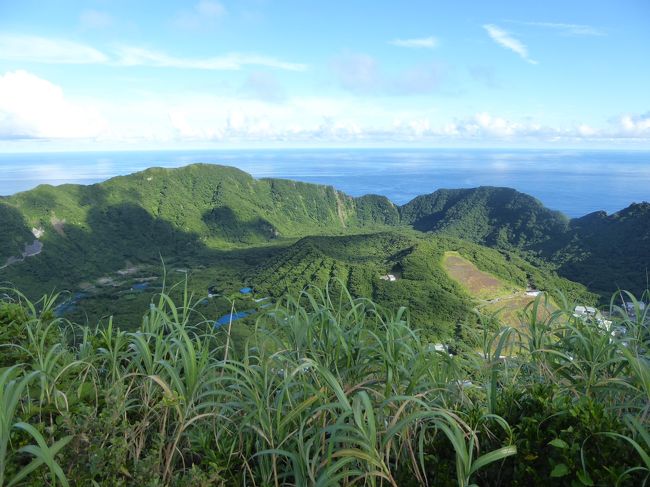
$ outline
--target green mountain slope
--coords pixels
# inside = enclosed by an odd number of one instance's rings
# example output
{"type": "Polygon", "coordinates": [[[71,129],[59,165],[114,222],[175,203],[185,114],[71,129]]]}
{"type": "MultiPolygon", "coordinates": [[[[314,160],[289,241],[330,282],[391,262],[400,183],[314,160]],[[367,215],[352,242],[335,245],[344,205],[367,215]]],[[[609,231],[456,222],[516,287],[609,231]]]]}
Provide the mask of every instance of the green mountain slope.
{"type": "Polygon", "coordinates": [[[366,297],[391,310],[405,305],[410,310],[412,322],[439,338],[449,334],[456,322],[469,320],[473,302],[469,294],[448,275],[443,266],[445,252],[453,251],[474,262],[479,268],[523,289],[532,284],[546,290],[562,290],[569,297],[589,302],[593,299],[582,286],[558,277],[554,273],[539,269],[513,254],[490,249],[455,238],[439,236],[421,236],[409,233],[382,232],[370,234],[329,237],[324,236],[304,238],[265,261],[248,276],[247,282],[251,283],[260,295],[279,297],[287,293],[295,293],[310,285],[322,288],[335,277],[356,297],[366,297]],[[396,281],[381,279],[388,274],[395,275],[396,281]]]}
{"type": "Polygon", "coordinates": [[[584,283],[597,292],[605,296],[615,289],[627,289],[639,295],[648,288],[648,277],[650,269],[650,203],[632,204],[633,205],[611,215],[601,212],[592,213],[584,217],[572,220],[568,231],[563,238],[540,247],[541,256],[558,265],[558,271],[564,276],[584,283]]]}
{"type": "MultiPolygon", "coordinates": [[[[33,190],[0,199],[0,279],[37,294],[56,289],[73,289],[99,281],[109,282],[118,270],[144,266],[141,278],[160,270],[161,257],[172,268],[202,269],[200,283],[219,282],[219,267],[226,270],[231,284],[246,280],[248,269],[267,264],[262,256],[274,255],[287,260],[282,250],[291,246],[290,259],[302,255],[322,259],[303,272],[317,281],[341,271],[353,291],[379,299],[384,283],[375,283],[378,271],[391,262],[389,248],[395,254],[407,248],[385,242],[396,237],[349,237],[356,234],[397,230],[408,239],[427,233],[450,236],[507,251],[511,259],[523,256],[605,294],[621,286],[639,294],[646,287],[646,270],[650,265],[648,204],[635,205],[614,215],[596,214],[573,220],[544,207],[538,200],[508,188],[485,187],[457,190],[440,190],[398,207],[382,196],[372,195],[354,198],[327,186],[276,179],[256,179],[236,168],[196,163],[176,170],[155,168],[92,185],[39,186],[33,190]],[[382,259],[355,261],[367,248],[382,247],[382,259]],[[296,243],[302,237],[348,236],[350,240],[310,239],[296,243]],[[244,267],[240,264],[244,249],[252,249],[244,267]],[[335,248],[346,248],[346,256],[332,253],[335,248]],[[324,256],[309,256],[316,251],[324,256]]],[[[389,289],[404,289],[404,297],[423,295],[425,287],[409,288],[405,283],[389,289]]],[[[426,260],[425,256],[413,251],[410,258],[426,260]]],[[[296,283],[309,283],[303,274],[296,283]]],[[[286,287],[287,279],[276,285],[286,287]]],[[[424,266],[424,273],[434,271],[424,266]]]]}
{"type": "Polygon", "coordinates": [[[5,274],[12,280],[28,284],[30,279],[42,292],[56,286],[70,287],[85,279],[120,269],[130,262],[159,263],[161,257],[186,265],[209,258],[213,251],[272,243],[279,239],[318,234],[340,234],[355,228],[373,227],[379,224],[396,224],[397,208],[384,197],[372,196],[355,199],[330,187],[275,179],[257,180],[237,169],[221,166],[197,164],[173,170],[155,168],[90,186],[66,185],[55,187],[44,185],[0,201],[0,214],[3,224],[0,265],[20,255],[25,245],[33,242],[32,227],[41,231],[42,253],[21,263],[18,271],[15,266],[6,267],[5,274]]]}
{"type": "Polygon", "coordinates": [[[558,212],[547,209],[539,201],[532,197],[509,188],[487,187],[481,187],[472,189],[439,190],[431,194],[419,196],[400,208],[402,222],[410,224],[417,230],[439,232],[491,246],[508,247],[523,247],[544,242],[566,231],[569,221],[565,216],[558,212]]]}
{"type": "Polygon", "coordinates": [[[354,200],[330,187],[279,180],[256,180],[246,173],[230,167],[197,164],[174,170],[154,168],[128,176],[114,178],[103,183],[90,186],[63,185],[59,187],[41,186],[33,190],[10,197],[7,202],[19,208],[30,224],[51,227],[54,218],[64,222],[64,226],[76,226],[83,229],[93,224],[93,219],[110,218],[113,210],[131,205],[144,210],[150,219],[164,220],[174,229],[220,243],[245,244],[268,240],[277,236],[317,230],[324,227],[344,227],[355,218],[354,200]]]}
{"type": "Polygon", "coordinates": [[[566,278],[583,283],[603,296],[608,296],[617,289],[627,289],[638,295],[648,288],[648,271],[650,267],[650,203],[635,204],[611,215],[601,212],[570,220],[562,214],[544,207],[537,199],[509,188],[480,187],[474,189],[440,190],[428,195],[419,196],[400,208],[401,221],[420,231],[446,234],[500,249],[517,250],[540,263],[547,263],[566,278]]]}

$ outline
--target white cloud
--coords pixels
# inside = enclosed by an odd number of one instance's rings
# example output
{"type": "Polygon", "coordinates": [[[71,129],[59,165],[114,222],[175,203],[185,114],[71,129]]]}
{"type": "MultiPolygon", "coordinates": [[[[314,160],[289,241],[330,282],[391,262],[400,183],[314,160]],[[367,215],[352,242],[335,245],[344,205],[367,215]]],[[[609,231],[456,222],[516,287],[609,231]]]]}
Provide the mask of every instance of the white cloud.
{"type": "Polygon", "coordinates": [[[558,143],[556,144],[623,140],[632,138],[650,141],[650,115],[622,117],[616,127],[606,130],[583,123],[566,127],[550,127],[531,119],[515,120],[485,112],[450,121],[417,111],[396,118],[391,110],[384,109],[373,104],[365,104],[354,98],[340,99],[312,97],[301,99],[292,99],[285,105],[270,104],[258,101],[236,101],[218,98],[203,98],[180,108],[183,117],[174,116],[175,133],[179,140],[204,140],[266,142],[278,141],[293,142],[325,142],[348,141],[384,142],[389,141],[404,142],[451,141],[455,143],[558,143]]]}
{"type": "Polygon", "coordinates": [[[19,35],[0,35],[0,59],[16,61],[59,64],[99,64],[109,61],[106,55],[98,50],[83,44],[61,39],[54,39],[35,36],[19,35]]]}
{"type": "Polygon", "coordinates": [[[488,135],[493,135],[499,137],[508,137],[514,135],[518,128],[517,124],[500,117],[494,117],[486,112],[482,112],[475,115],[474,119],[476,124],[482,131],[488,135]]]}
{"type": "Polygon", "coordinates": [[[257,66],[294,71],[305,71],[308,65],[285,61],[272,57],[255,54],[232,53],[206,58],[188,58],[172,56],[164,52],[135,46],[117,46],[109,55],[90,46],[66,40],[20,35],[0,35],[0,59],[15,61],[58,64],[99,64],[123,66],[143,66],[188,69],[211,70],[239,70],[246,66],[257,66]]]}
{"type": "Polygon", "coordinates": [[[24,71],[13,71],[0,76],[0,139],[43,138],[64,138],[75,137],[86,138],[98,136],[106,128],[106,123],[96,110],[86,104],[71,101],[65,97],[62,89],[55,84],[24,71]]]}
{"type": "Polygon", "coordinates": [[[513,118],[484,111],[452,119],[439,113],[433,103],[405,108],[394,108],[373,98],[351,96],[331,96],[287,97],[280,101],[249,97],[239,98],[225,95],[177,93],[120,100],[82,100],[69,98],[59,86],[24,71],[13,71],[0,76],[0,147],[11,147],[10,139],[42,138],[51,140],[75,138],[75,147],[88,147],[92,140],[96,149],[110,143],[115,147],[192,144],[246,145],[251,144],[326,144],[342,142],[375,144],[396,143],[410,143],[497,144],[580,143],[592,141],[624,141],[650,142],[650,113],[622,116],[603,126],[583,122],[564,126],[549,126],[530,118],[513,118]]]}
{"type": "Polygon", "coordinates": [[[303,71],[307,69],[306,64],[288,62],[269,57],[253,54],[230,53],[225,55],[199,59],[175,57],[159,51],[132,46],[120,46],[117,50],[117,64],[124,66],[144,66],[189,69],[210,70],[239,70],[248,65],[260,66],[293,71],[303,71]]]}
{"type": "Polygon", "coordinates": [[[408,120],[402,120],[398,119],[394,121],[391,130],[396,134],[403,134],[407,136],[422,137],[434,135],[436,131],[432,127],[429,118],[423,117],[425,118],[415,118],[408,120]]]}
{"type": "Polygon", "coordinates": [[[623,135],[634,137],[646,137],[650,138],[650,112],[640,115],[634,115],[626,114],[621,117],[619,123],[619,129],[623,135]]]}
{"type": "Polygon", "coordinates": [[[594,128],[587,124],[580,124],[577,129],[578,134],[583,137],[589,138],[598,135],[598,130],[594,128]]]}
{"type": "Polygon", "coordinates": [[[516,121],[503,117],[494,115],[487,112],[479,112],[470,117],[459,119],[445,124],[436,131],[436,135],[449,137],[462,140],[504,140],[511,141],[534,140],[550,140],[556,138],[578,138],[582,137],[577,130],[547,127],[537,122],[528,120],[524,121],[516,121]]]}
{"type": "Polygon", "coordinates": [[[555,137],[581,137],[576,133],[547,128],[535,123],[519,123],[483,112],[452,122],[432,122],[432,117],[426,111],[414,112],[395,119],[392,111],[353,98],[339,99],[314,97],[290,100],[281,105],[252,100],[231,100],[215,97],[201,97],[190,103],[181,103],[168,115],[178,140],[261,141],[325,142],[330,141],[412,141],[443,140],[476,141],[548,139],[555,137]]]}
{"type": "Polygon", "coordinates": [[[519,40],[511,36],[508,32],[493,24],[486,24],[482,26],[486,31],[492,40],[503,47],[508,49],[518,54],[523,59],[532,64],[537,64],[537,62],[529,57],[527,46],[519,40]]]}
{"type": "Polygon", "coordinates": [[[574,36],[606,36],[605,32],[595,27],[589,25],[565,23],[547,22],[522,22],[510,21],[513,23],[523,25],[553,29],[563,35],[574,36]]]}
{"type": "Polygon", "coordinates": [[[413,48],[424,48],[433,49],[437,47],[439,43],[437,38],[430,36],[431,37],[419,38],[401,39],[397,38],[389,42],[389,44],[400,47],[413,48]]]}
{"type": "Polygon", "coordinates": [[[301,142],[355,140],[371,136],[374,132],[369,128],[365,119],[367,113],[362,104],[353,99],[309,97],[305,98],[293,98],[281,104],[252,99],[237,99],[204,95],[192,99],[179,100],[169,112],[168,117],[175,141],[218,141],[223,143],[240,142],[273,142],[290,141],[301,142]]]}
{"type": "Polygon", "coordinates": [[[223,137],[223,130],[206,128],[198,128],[192,125],[188,120],[188,114],[179,109],[173,109],[168,112],[170,122],[174,130],[179,138],[185,140],[221,140],[223,137]]]}
{"type": "Polygon", "coordinates": [[[545,126],[537,122],[528,120],[520,121],[511,120],[484,112],[480,112],[471,117],[457,120],[444,126],[443,131],[435,131],[439,135],[445,134],[462,139],[502,139],[510,141],[535,140],[560,142],[565,141],[612,141],[630,139],[650,141],[650,113],[638,115],[624,115],[608,127],[596,127],[587,123],[581,123],[567,127],[555,127],[545,126]]]}

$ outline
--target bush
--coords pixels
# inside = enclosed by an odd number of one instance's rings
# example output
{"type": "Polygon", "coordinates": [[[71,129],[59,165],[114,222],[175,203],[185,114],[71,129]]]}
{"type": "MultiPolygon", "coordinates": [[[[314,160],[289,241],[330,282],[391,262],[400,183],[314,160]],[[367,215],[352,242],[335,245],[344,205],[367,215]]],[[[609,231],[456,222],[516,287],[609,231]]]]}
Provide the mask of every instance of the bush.
{"type": "Polygon", "coordinates": [[[411,329],[406,309],[385,311],[366,298],[352,298],[340,281],[327,288],[286,296],[259,318],[249,333],[233,334],[238,322],[215,330],[208,322],[195,322],[194,304],[185,296],[180,307],[164,294],[157,297],[136,332],[126,332],[109,325],[93,329],[71,325],[47,316],[52,299],[33,304],[22,299],[0,305],[3,343],[23,352],[23,365],[13,367],[0,381],[0,401],[15,398],[2,409],[0,436],[0,484],[37,485],[45,484],[151,486],[216,485],[462,485],[640,485],[648,479],[648,386],[647,335],[632,328],[646,325],[619,318],[629,328],[626,336],[614,337],[594,323],[573,317],[570,306],[541,320],[532,306],[522,330],[504,329],[490,321],[457,334],[456,355],[449,355],[411,329]]]}

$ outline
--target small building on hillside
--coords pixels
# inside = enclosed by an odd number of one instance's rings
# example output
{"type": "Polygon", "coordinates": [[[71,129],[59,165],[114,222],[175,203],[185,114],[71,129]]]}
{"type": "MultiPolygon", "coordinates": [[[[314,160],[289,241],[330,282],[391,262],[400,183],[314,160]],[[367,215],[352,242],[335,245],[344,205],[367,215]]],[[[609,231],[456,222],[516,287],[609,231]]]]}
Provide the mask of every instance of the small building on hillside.
{"type": "Polygon", "coordinates": [[[579,317],[586,317],[584,316],[594,317],[597,315],[598,311],[593,307],[579,305],[574,308],[574,316],[579,317]]]}
{"type": "Polygon", "coordinates": [[[392,282],[397,280],[397,277],[393,274],[387,274],[382,276],[381,275],[380,279],[392,282]]]}
{"type": "Polygon", "coordinates": [[[605,319],[602,314],[599,310],[593,307],[587,306],[579,305],[575,306],[573,316],[585,320],[591,319],[595,321],[599,326],[609,331],[612,325],[612,321],[605,319]]]}

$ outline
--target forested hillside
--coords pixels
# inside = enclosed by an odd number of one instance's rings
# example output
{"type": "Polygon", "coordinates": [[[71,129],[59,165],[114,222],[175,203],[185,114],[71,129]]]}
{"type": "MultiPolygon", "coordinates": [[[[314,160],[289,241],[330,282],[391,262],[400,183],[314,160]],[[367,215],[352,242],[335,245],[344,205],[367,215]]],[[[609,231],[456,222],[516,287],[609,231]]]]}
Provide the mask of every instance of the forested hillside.
{"type": "Polygon", "coordinates": [[[0,206],[2,222],[0,262],[20,256],[26,246],[35,240],[32,229],[43,234],[38,238],[43,244],[42,254],[22,262],[18,273],[8,266],[5,275],[29,287],[30,278],[41,292],[57,286],[74,286],[80,281],[120,269],[128,262],[157,264],[161,257],[186,265],[209,259],[215,252],[270,243],[278,239],[317,234],[341,234],[352,228],[375,226],[375,222],[396,224],[396,208],[384,197],[352,198],[329,187],[282,180],[256,180],[247,174],[234,168],[197,164],[176,170],[154,169],[89,186],[67,185],[56,187],[46,185],[2,200],[0,206]]]}
{"type": "Polygon", "coordinates": [[[648,273],[650,269],[650,205],[646,203],[634,204],[612,215],[601,212],[570,220],[562,214],[544,207],[537,199],[508,188],[481,187],[473,189],[439,190],[429,195],[420,196],[400,208],[401,221],[421,231],[447,234],[499,249],[518,250],[536,262],[549,264],[564,277],[582,283],[605,297],[618,289],[627,289],[640,295],[648,286],[648,273]]]}
{"type": "MultiPolygon", "coordinates": [[[[356,296],[369,296],[383,304],[405,299],[422,322],[444,317],[446,323],[465,313],[467,303],[459,303],[457,290],[438,273],[436,261],[442,253],[420,251],[430,243],[421,243],[423,235],[449,236],[500,250],[507,259],[533,262],[527,278],[535,286],[535,272],[549,276],[555,271],[604,295],[621,287],[640,294],[646,287],[646,273],[650,260],[648,203],[635,205],[614,215],[595,214],[572,220],[543,206],[538,200],[509,188],[484,187],[458,190],[439,190],[398,207],[383,196],[370,195],[354,198],[327,186],[276,179],[256,179],[235,168],[196,163],[176,170],[155,168],[92,185],[39,186],[33,190],[0,199],[0,279],[17,285],[34,296],[57,289],[68,289],[83,297],[86,304],[102,296],[104,304],[91,307],[90,315],[110,310],[109,300],[122,295],[139,302],[144,299],[133,295],[133,286],[144,287],[161,273],[162,262],[172,269],[193,273],[196,293],[205,293],[208,286],[235,290],[238,284],[251,283],[274,295],[339,276],[356,296]],[[378,278],[392,270],[403,274],[397,282],[388,283],[378,278]],[[387,243],[387,238],[409,243],[401,246],[387,243]],[[415,269],[422,269],[417,278],[411,278],[415,269]],[[371,249],[379,250],[375,256],[367,255],[371,249]],[[259,269],[258,277],[250,269],[259,269]]],[[[487,255],[477,255],[473,262],[480,266],[487,255]]],[[[567,289],[564,281],[556,280],[557,287],[567,289]]]]}
{"type": "Polygon", "coordinates": [[[481,187],[472,189],[439,190],[431,194],[419,196],[400,208],[402,221],[421,231],[441,232],[488,246],[509,247],[524,247],[545,242],[565,232],[569,222],[568,218],[558,212],[547,209],[539,201],[532,197],[509,188],[481,187]]]}
{"type": "Polygon", "coordinates": [[[570,279],[580,281],[596,292],[605,295],[613,289],[628,289],[638,293],[648,288],[650,269],[650,203],[631,204],[628,208],[610,215],[603,212],[597,212],[571,221],[569,230],[565,236],[540,247],[542,257],[558,265],[558,272],[570,279]]]}
{"type": "Polygon", "coordinates": [[[252,271],[247,282],[255,283],[258,293],[278,298],[287,293],[295,293],[309,285],[325,287],[334,279],[341,282],[354,296],[369,298],[389,310],[403,305],[409,309],[413,323],[439,339],[449,335],[456,323],[470,320],[473,304],[468,293],[443,270],[442,262],[445,252],[452,251],[465,256],[486,272],[523,289],[531,285],[550,291],[562,291],[567,297],[583,302],[593,302],[593,298],[584,287],[561,278],[549,271],[535,267],[513,254],[490,249],[455,238],[390,232],[363,235],[307,237],[290,246],[252,271]],[[397,279],[391,282],[385,278],[389,273],[397,279]]]}

